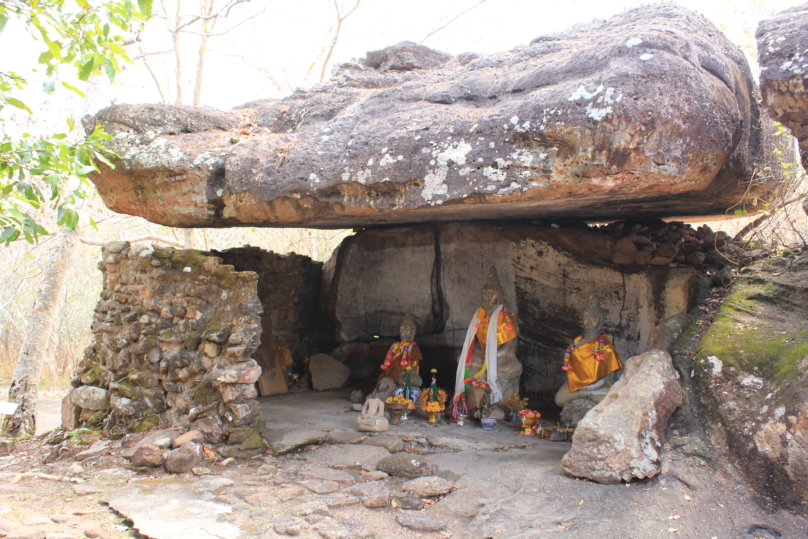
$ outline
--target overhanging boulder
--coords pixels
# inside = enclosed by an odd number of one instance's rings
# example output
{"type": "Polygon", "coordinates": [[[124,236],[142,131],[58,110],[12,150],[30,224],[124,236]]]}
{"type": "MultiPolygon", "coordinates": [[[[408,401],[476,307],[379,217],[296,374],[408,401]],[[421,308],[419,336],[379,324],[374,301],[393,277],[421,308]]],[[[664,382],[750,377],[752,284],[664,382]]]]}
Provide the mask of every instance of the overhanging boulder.
{"type": "Polygon", "coordinates": [[[772,19],[761,22],[756,32],[759,61],[761,68],[760,81],[764,103],[775,119],[788,127],[800,143],[804,166],[808,166],[808,2],[782,11],[772,19]]]}
{"type": "Polygon", "coordinates": [[[181,106],[115,105],[100,112],[95,119],[116,135],[109,147],[120,155],[119,167],[92,177],[109,208],[171,226],[281,226],[348,227],[387,223],[546,216],[603,219],[723,214],[729,206],[765,202],[761,196],[771,179],[753,175],[765,162],[765,131],[752,77],[744,56],[706,19],[677,5],[664,3],[633,9],[609,19],[535,39],[530,45],[491,55],[463,54],[454,58],[407,42],[368,54],[368,59],[341,66],[328,84],[297,92],[284,100],[253,102],[228,113],[181,106]]]}

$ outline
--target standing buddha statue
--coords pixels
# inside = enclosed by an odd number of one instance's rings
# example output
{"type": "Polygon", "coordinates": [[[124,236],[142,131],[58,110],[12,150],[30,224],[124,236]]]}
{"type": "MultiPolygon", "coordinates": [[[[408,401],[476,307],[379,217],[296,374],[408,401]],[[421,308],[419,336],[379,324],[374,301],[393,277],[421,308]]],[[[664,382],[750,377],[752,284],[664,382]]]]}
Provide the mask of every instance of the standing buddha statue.
{"type": "Polygon", "coordinates": [[[509,397],[519,392],[519,382],[523,367],[515,355],[517,334],[514,314],[507,311],[503,306],[504,292],[501,287],[496,269],[492,267],[482,290],[482,305],[475,314],[470,323],[458,362],[454,398],[456,404],[465,395],[469,413],[478,416],[486,404],[496,405],[507,410],[509,397]]]}

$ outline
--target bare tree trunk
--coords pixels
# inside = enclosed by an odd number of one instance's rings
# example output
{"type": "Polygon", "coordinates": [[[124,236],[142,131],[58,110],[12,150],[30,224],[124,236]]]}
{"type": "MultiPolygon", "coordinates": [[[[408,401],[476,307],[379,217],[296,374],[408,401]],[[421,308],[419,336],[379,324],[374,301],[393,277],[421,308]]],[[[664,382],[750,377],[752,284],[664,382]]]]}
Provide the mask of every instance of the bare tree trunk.
{"type": "Polygon", "coordinates": [[[2,432],[13,437],[30,436],[35,435],[38,386],[42,364],[49,347],[50,338],[61,301],[61,297],[68,274],[76,256],[79,232],[63,230],[54,240],[54,245],[45,266],[45,273],[38,290],[36,300],[30,314],[23,343],[21,347],[8,397],[9,401],[20,405],[13,416],[7,418],[2,432]]]}
{"type": "Polygon", "coordinates": [[[209,39],[209,35],[212,31],[216,21],[215,17],[211,19],[214,8],[215,0],[206,0],[203,7],[203,22],[201,26],[201,33],[198,51],[198,58],[193,98],[193,104],[198,105],[200,104],[204,71],[204,67],[205,55],[207,51],[207,44],[209,39]]]}
{"type": "Polygon", "coordinates": [[[182,18],[181,15],[181,1],[177,0],[175,16],[175,28],[172,32],[172,38],[175,57],[175,67],[176,95],[175,104],[182,104],[182,80],[181,57],[179,29],[182,18]]]}
{"type": "Polygon", "coordinates": [[[194,245],[194,229],[183,229],[183,249],[193,249],[194,245]]]}

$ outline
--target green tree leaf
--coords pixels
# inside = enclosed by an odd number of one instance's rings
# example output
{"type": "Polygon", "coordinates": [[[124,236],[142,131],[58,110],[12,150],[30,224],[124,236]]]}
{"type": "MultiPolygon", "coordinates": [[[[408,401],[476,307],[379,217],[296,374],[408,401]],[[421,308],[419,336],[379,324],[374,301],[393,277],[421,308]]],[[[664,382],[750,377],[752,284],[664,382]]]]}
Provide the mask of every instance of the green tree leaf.
{"type": "Polygon", "coordinates": [[[87,81],[94,68],[94,60],[90,59],[83,64],[80,69],[78,73],[78,78],[83,81],[87,81]]]}

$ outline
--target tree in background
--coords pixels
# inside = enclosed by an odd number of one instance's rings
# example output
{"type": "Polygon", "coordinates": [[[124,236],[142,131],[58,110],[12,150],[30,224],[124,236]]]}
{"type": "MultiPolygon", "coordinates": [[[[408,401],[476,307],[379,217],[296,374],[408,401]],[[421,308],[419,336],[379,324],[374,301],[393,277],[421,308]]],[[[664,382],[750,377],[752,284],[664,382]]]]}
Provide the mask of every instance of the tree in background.
{"type": "MultiPolygon", "coordinates": [[[[0,224],[0,240],[7,245],[21,236],[31,244],[48,231],[30,214],[45,204],[51,204],[57,212],[56,221],[62,228],[43,270],[44,274],[29,319],[9,393],[9,400],[20,405],[6,421],[2,432],[15,437],[35,434],[37,392],[42,364],[47,353],[64,286],[75,255],[81,202],[87,197],[89,185],[87,175],[96,169],[95,160],[108,163],[100,143],[109,137],[99,128],[82,137],[73,121],[68,118],[65,132],[35,136],[25,133],[16,136],[8,135],[4,118],[0,116],[0,224]]],[[[27,3],[16,0],[0,0],[0,33],[9,24],[22,24],[33,39],[43,45],[38,61],[47,77],[42,90],[51,94],[59,84],[83,97],[83,93],[60,75],[60,68],[82,82],[101,71],[112,80],[128,59],[124,46],[151,12],[151,0],[139,0],[137,7],[129,0],[115,0],[92,3],[87,0],[77,0],[75,4],[68,4],[63,0],[27,3]]],[[[33,116],[33,112],[20,98],[30,83],[27,77],[10,71],[0,71],[0,114],[7,107],[15,107],[33,116]]]]}
{"type": "MultiPolygon", "coordinates": [[[[48,233],[32,214],[44,204],[51,204],[57,211],[57,224],[73,231],[78,225],[81,207],[89,186],[87,175],[96,169],[95,160],[106,162],[100,143],[108,137],[100,128],[85,136],[80,136],[78,127],[68,117],[64,131],[47,135],[10,134],[5,119],[8,107],[19,109],[33,116],[34,112],[23,101],[25,93],[30,91],[30,75],[23,75],[4,69],[0,62],[0,242],[9,243],[21,237],[30,242],[36,242],[38,235],[48,233]]],[[[112,0],[102,1],[78,0],[74,3],[58,0],[40,2],[13,0],[0,0],[0,34],[9,24],[23,25],[32,39],[42,45],[38,63],[45,76],[42,91],[52,94],[58,85],[83,96],[83,92],[74,85],[75,79],[86,82],[91,75],[103,73],[112,80],[129,59],[124,47],[151,13],[151,0],[139,0],[136,6],[129,0],[112,0]]]]}

